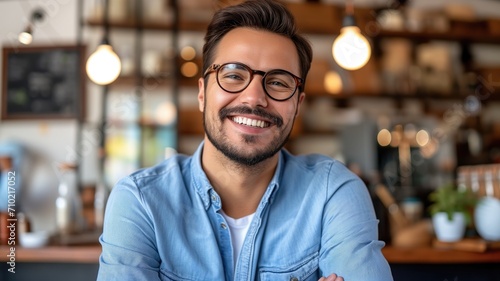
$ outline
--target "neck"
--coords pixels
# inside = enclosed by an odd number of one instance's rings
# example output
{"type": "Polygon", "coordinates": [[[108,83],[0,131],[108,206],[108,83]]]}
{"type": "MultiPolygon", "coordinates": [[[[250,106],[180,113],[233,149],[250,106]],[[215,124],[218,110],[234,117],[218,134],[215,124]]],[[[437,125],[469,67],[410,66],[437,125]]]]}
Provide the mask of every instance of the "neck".
{"type": "Polygon", "coordinates": [[[222,208],[227,215],[234,218],[240,218],[246,216],[255,212],[274,174],[277,164],[279,156],[278,154],[253,166],[248,166],[237,163],[229,159],[219,151],[207,140],[206,140],[202,155],[202,167],[216,192],[218,193],[222,201],[222,208]]]}

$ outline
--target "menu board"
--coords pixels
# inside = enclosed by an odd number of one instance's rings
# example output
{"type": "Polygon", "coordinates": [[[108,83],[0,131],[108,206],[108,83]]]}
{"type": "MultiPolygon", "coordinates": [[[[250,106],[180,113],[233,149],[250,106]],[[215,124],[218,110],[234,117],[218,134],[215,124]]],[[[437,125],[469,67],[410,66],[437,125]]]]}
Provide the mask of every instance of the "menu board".
{"type": "Polygon", "coordinates": [[[83,118],[85,101],[84,84],[85,84],[83,67],[84,63],[85,50],[84,46],[52,46],[48,47],[3,47],[2,91],[2,102],[1,119],[54,119],[83,118]]]}

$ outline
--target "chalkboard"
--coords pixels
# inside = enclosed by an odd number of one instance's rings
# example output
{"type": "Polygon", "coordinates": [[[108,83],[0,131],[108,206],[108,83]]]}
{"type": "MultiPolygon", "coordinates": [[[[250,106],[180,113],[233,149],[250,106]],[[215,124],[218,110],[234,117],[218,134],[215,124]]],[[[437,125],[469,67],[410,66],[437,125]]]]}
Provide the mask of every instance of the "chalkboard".
{"type": "Polygon", "coordinates": [[[3,47],[2,95],[1,119],[56,119],[83,118],[85,110],[84,75],[84,66],[85,46],[51,46],[47,47],[3,47]]]}

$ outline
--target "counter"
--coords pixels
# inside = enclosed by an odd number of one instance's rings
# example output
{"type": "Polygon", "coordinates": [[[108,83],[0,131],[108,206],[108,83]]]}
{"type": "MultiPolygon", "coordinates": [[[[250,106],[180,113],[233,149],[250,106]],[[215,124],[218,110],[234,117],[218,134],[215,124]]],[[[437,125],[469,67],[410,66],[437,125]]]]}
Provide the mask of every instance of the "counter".
{"type": "MultiPolygon", "coordinates": [[[[482,253],[452,250],[435,249],[430,247],[407,249],[386,246],[382,251],[391,266],[395,281],[404,281],[421,280],[432,281],[455,280],[466,281],[500,281],[500,250],[488,251],[482,253]]],[[[52,280],[67,280],[68,276],[78,275],[79,280],[94,280],[97,273],[99,256],[101,252],[101,246],[97,244],[85,246],[51,246],[35,249],[16,247],[15,255],[17,267],[16,280],[31,280],[35,276],[39,277],[46,276],[52,280]]],[[[0,246],[0,281],[7,274],[10,246],[0,246]]]]}
{"type": "MultiPolygon", "coordinates": [[[[462,263],[500,263],[500,252],[499,250],[482,253],[469,252],[465,251],[445,250],[435,249],[430,247],[426,248],[409,248],[409,249],[387,246],[383,248],[383,253],[389,263],[420,264],[439,264],[462,263]]],[[[97,244],[86,246],[51,246],[35,249],[16,247],[16,262],[53,262],[76,263],[98,263],[99,256],[101,252],[101,246],[97,244]]],[[[7,256],[10,249],[8,246],[0,246],[0,262],[6,262],[9,260],[7,256]]]]}

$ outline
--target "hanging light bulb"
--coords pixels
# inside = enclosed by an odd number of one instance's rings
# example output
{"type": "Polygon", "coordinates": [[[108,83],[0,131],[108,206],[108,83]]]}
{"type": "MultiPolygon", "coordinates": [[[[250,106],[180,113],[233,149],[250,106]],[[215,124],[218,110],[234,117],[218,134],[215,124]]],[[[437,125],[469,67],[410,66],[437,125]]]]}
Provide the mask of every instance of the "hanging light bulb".
{"type": "Polygon", "coordinates": [[[109,41],[109,0],[105,0],[104,7],[104,34],[102,42],[97,48],[95,52],[91,54],[86,63],[86,71],[91,81],[99,85],[107,85],[115,81],[121,73],[121,63],[120,59],[113,49],[109,41]]]}
{"type": "Polygon", "coordinates": [[[45,13],[46,12],[42,9],[40,8],[36,8],[32,13],[29,21],[26,27],[18,36],[18,41],[23,44],[25,45],[29,45],[32,43],[33,39],[33,31],[36,23],[39,22],[43,21],[45,13]]]}
{"type": "Polygon", "coordinates": [[[346,5],[346,14],[343,20],[343,26],[340,31],[340,35],[335,39],[332,48],[333,57],[340,67],[349,70],[356,70],[364,66],[370,58],[371,54],[371,49],[370,44],[366,38],[361,33],[359,28],[355,24],[352,1],[348,1],[346,5]]]}
{"type": "Polygon", "coordinates": [[[28,26],[24,31],[19,34],[18,38],[19,42],[25,45],[28,45],[32,43],[33,39],[32,30],[31,25],[28,25],[28,26]]]}
{"type": "Polygon", "coordinates": [[[342,90],[342,80],[338,73],[334,71],[330,70],[325,74],[324,81],[324,87],[328,93],[333,94],[340,94],[342,90]]]}
{"type": "Polygon", "coordinates": [[[111,45],[104,41],[102,44],[98,46],[95,52],[91,54],[86,64],[86,71],[90,79],[95,83],[99,85],[107,85],[111,83],[117,79],[121,71],[121,63],[120,59],[113,49],[111,45]]]}

